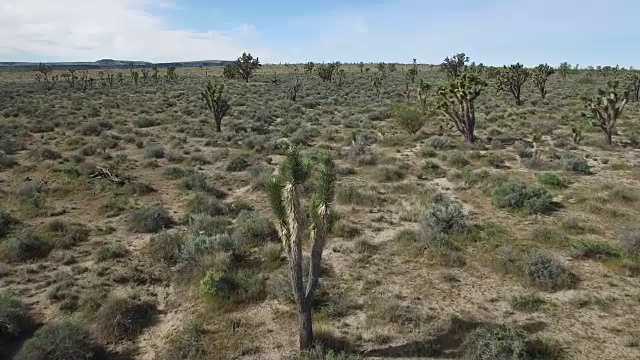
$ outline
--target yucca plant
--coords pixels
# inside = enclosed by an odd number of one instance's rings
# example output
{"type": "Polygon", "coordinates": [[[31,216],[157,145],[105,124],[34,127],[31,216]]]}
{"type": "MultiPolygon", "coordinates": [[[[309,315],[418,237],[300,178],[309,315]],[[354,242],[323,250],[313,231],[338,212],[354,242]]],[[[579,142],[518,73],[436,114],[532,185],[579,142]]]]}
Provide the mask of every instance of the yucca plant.
{"type": "Polygon", "coordinates": [[[221,122],[224,117],[231,108],[231,106],[228,100],[224,98],[224,85],[222,84],[214,86],[211,82],[208,82],[205,89],[201,94],[202,99],[204,100],[205,104],[209,110],[213,112],[216,129],[216,132],[221,132],[221,122]]]}
{"type": "Polygon", "coordinates": [[[280,167],[279,175],[267,181],[265,187],[275,218],[275,225],[288,259],[291,284],[299,315],[299,345],[301,350],[306,351],[312,349],[313,343],[312,308],[320,277],[322,255],[332,223],[332,206],[335,194],[336,174],[335,165],[328,151],[321,153],[317,162],[315,172],[311,163],[303,157],[297,149],[290,149],[280,167]],[[303,213],[302,200],[308,180],[313,172],[317,175],[307,200],[310,216],[309,222],[303,213]],[[303,244],[310,244],[308,266],[303,266],[303,244]],[[304,268],[308,268],[308,274],[303,274],[304,268]],[[307,232],[303,227],[309,223],[307,232]],[[307,233],[308,241],[304,238],[307,233]]]}
{"type": "Polygon", "coordinates": [[[612,145],[612,136],[613,130],[618,119],[622,113],[628,101],[629,92],[625,91],[620,95],[617,90],[619,85],[619,81],[607,81],[607,90],[599,89],[597,96],[590,98],[582,98],[585,103],[585,107],[589,110],[590,114],[582,114],[586,117],[590,117],[592,125],[600,128],[605,134],[605,140],[608,145],[612,145]]]}
{"type": "Polygon", "coordinates": [[[377,76],[373,78],[372,83],[373,88],[375,93],[378,98],[380,97],[380,94],[383,83],[383,79],[381,76],[377,76]]]}
{"type": "Polygon", "coordinates": [[[427,105],[428,97],[428,92],[431,87],[431,85],[425,82],[424,79],[421,79],[419,84],[418,85],[418,90],[417,92],[420,105],[423,112],[426,112],[428,107],[427,105]]]}
{"type": "Polygon", "coordinates": [[[474,102],[481,93],[482,89],[488,84],[473,74],[465,73],[456,78],[448,87],[440,87],[438,93],[440,100],[437,107],[451,120],[458,131],[463,134],[465,141],[470,143],[475,141],[474,131],[476,122],[474,102]]]}
{"type": "Polygon", "coordinates": [[[412,84],[415,83],[415,80],[418,74],[419,70],[418,71],[417,59],[413,59],[412,67],[408,69],[406,74],[407,80],[409,80],[412,84]]]}

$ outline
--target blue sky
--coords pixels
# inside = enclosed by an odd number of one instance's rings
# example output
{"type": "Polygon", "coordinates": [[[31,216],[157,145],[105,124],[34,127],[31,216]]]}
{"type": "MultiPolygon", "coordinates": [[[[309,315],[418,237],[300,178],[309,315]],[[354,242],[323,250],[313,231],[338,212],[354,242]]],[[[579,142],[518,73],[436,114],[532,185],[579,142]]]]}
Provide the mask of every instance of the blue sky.
{"type": "Polygon", "coordinates": [[[251,52],[265,62],[292,62],[321,61],[410,62],[414,57],[423,63],[440,63],[445,56],[464,51],[473,61],[496,65],[518,62],[533,65],[543,62],[555,64],[565,61],[583,66],[604,64],[640,67],[640,30],[636,18],[640,11],[640,0],[611,0],[607,2],[588,0],[540,0],[536,1],[510,0],[370,0],[280,1],[130,0],[91,1],[85,0],[0,0],[0,61],[81,61],[111,58],[154,61],[179,61],[213,59],[233,59],[245,50],[251,52]]]}

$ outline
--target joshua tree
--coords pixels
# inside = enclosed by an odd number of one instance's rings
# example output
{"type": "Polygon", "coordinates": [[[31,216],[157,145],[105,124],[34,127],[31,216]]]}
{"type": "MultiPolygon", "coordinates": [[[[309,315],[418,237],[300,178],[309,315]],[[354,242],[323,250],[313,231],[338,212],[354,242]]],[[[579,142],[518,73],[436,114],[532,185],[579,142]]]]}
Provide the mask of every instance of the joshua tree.
{"type": "Polygon", "coordinates": [[[117,80],[119,85],[122,85],[124,81],[124,77],[122,73],[119,72],[117,75],[117,80]]]}
{"type": "Polygon", "coordinates": [[[36,76],[36,79],[39,83],[41,79],[42,80],[44,81],[44,85],[45,89],[50,90],[54,87],[56,81],[52,78],[50,80],[49,75],[52,71],[51,67],[48,66],[42,63],[39,63],[38,68],[37,66],[36,71],[42,76],[36,76]]]}
{"type": "Polygon", "coordinates": [[[313,62],[309,62],[304,65],[304,73],[307,75],[311,75],[313,72],[315,64],[313,62]]]}
{"type": "Polygon", "coordinates": [[[566,77],[571,69],[571,65],[567,62],[563,62],[559,65],[558,70],[558,72],[561,76],[562,78],[566,78],[566,77]]]}
{"type": "Polygon", "coordinates": [[[397,71],[397,67],[396,63],[389,63],[388,65],[387,63],[387,68],[388,72],[395,72],[397,71]]]}
{"type": "Polygon", "coordinates": [[[133,80],[135,85],[138,85],[139,79],[139,73],[138,71],[131,68],[130,71],[130,75],[133,80]]]}
{"type": "Polygon", "coordinates": [[[311,174],[311,164],[295,149],[290,151],[280,166],[279,176],[266,182],[265,187],[275,218],[275,226],[282,242],[289,265],[289,273],[293,292],[299,315],[299,346],[302,351],[310,350],[314,343],[313,338],[312,311],[315,294],[319,282],[322,257],[327,238],[330,232],[337,171],[330,155],[324,151],[319,157],[316,178],[311,191],[311,196],[307,200],[310,222],[303,212],[302,197],[308,187],[307,183],[311,174]],[[303,244],[310,244],[308,274],[303,274],[303,244]],[[308,223],[308,229],[302,229],[308,223]],[[304,239],[308,235],[308,241],[304,239]]]}
{"type": "Polygon", "coordinates": [[[332,82],[334,74],[337,72],[337,66],[334,62],[329,64],[318,64],[317,69],[318,76],[320,77],[323,82],[332,82]]]}
{"type": "Polygon", "coordinates": [[[115,75],[111,73],[107,73],[106,76],[106,78],[109,88],[113,88],[114,77],[115,75]]]}
{"type": "Polygon", "coordinates": [[[405,85],[405,96],[408,102],[409,101],[410,101],[412,90],[413,92],[413,88],[412,88],[410,83],[408,82],[406,82],[405,85]]]}
{"type": "Polygon", "coordinates": [[[204,100],[205,104],[209,110],[213,112],[216,129],[216,132],[221,132],[221,122],[224,117],[231,108],[228,100],[224,98],[224,85],[222,84],[215,86],[208,82],[205,89],[201,94],[202,99],[204,100]]]}
{"type": "Polygon", "coordinates": [[[387,69],[387,65],[383,62],[381,62],[377,64],[376,67],[379,73],[383,76],[387,75],[386,74],[387,69]]]}
{"type": "Polygon", "coordinates": [[[297,100],[297,96],[300,89],[302,85],[300,82],[299,78],[296,74],[295,78],[295,82],[291,87],[288,92],[289,98],[290,100],[295,102],[297,100]]]}
{"type": "Polygon", "coordinates": [[[359,62],[357,65],[359,70],[361,74],[364,72],[364,64],[363,62],[359,62]]]}
{"type": "Polygon", "coordinates": [[[76,69],[67,69],[68,73],[62,74],[62,76],[68,84],[70,89],[75,87],[75,81],[77,78],[77,76],[75,74],[76,69]]]}
{"type": "Polygon", "coordinates": [[[629,74],[627,76],[627,80],[628,78],[630,85],[629,83],[633,96],[633,97],[636,102],[640,101],[640,71],[636,70],[630,70],[629,74]]]}
{"type": "Polygon", "coordinates": [[[475,141],[474,132],[476,120],[475,115],[474,101],[480,95],[482,90],[487,84],[475,75],[464,73],[456,79],[447,87],[440,87],[438,94],[442,100],[438,104],[438,108],[451,120],[456,128],[464,137],[465,141],[470,143],[475,141]]]}
{"type": "Polygon", "coordinates": [[[511,93],[516,100],[516,105],[522,105],[521,94],[522,87],[529,77],[531,73],[522,64],[518,63],[508,67],[504,66],[501,70],[497,78],[496,86],[498,91],[511,93]]]}
{"type": "MultiPolygon", "coordinates": [[[[586,108],[590,111],[592,125],[600,128],[605,134],[605,140],[608,145],[612,145],[612,135],[614,127],[619,117],[622,113],[627,103],[629,94],[626,90],[621,96],[617,91],[619,81],[607,81],[607,90],[599,89],[597,95],[592,98],[583,98],[586,108]]],[[[582,114],[587,118],[590,114],[582,114]]]]}
{"type": "Polygon", "coordinates": [[[383,83],[383,77],[381,76],[375,76],[372,81],[372,85],[374,89],[374,91],[377,97],[380,98],[380,94],[383,83]]]}
{"type": "Polygon", "coordinates": [[[340,87],[343,85],[346,79],[346,71],[343,69],[339,69],[337,73],[338,77],[337,85],[340,87]]]}
{"type": "Polygon", "coordinates": [[[250,53],[243,53],[234,63],[234,67],[230,68],[237,72],[237,76],[248,82],[250,78],[257,69],[261,67],[258,57],[254,58],[250,53]]]}
{"type": "Polygon", "coordinates": [[[229,64],[224,66],[223,72],[223,76],[228,79],[235,79],[239,76],[239,72],[235,64],[229,64]]]}
{"type": "Polygon", "coordinates": [[[176,68],[175,66],[171,66],[166,69],[166,75],[167,81],[176,81],[177,79],[176,68]]]}
{"type": "Polygon", "coordinates": [[[142,75],[142,80],[145,85],[149,76],[149,69],[145,68],[141,68],[140,71],[142,75]]]}
{"type": "Polygon", "coordinates": [[[415,80],[418,74],[418,70],[417,61],[416,59],[413,59],[413,63],[411,68],[407,70],[407,78],[412,84],[415,83],[415,80]]]}
{"type": "Polygon", "coordinates": [[[155,63],[152,67],[153,75],[152,73],[152,78],[156,84],[157,83],[159,82],[159,70],[157,65],[155,63]]]}
{"type": "Polygon", "coordinates": [[[440,66],[442,71],[444,71],[450,80],[456,79],[464,73],[467,68],[467,64],[469,61],[469,57],[464,54],[466,53],[459,53],[454,55],[450,59],[449,57],[445,58],[443,62],[440,66]]]}
{"type": "Polygon", "coordinates": [[[546,90],[546,83],[548,79],[555,71],[555,69],[551,67],[547,64],[541,64],[532,70],[532,79],[535,85],[540,92],[542,99],[545,99],[547,93],[546,90]]]}
{"type": "Polygon", "coordinates": [[[424,79],[420,79],[420,82],[418,86],[418,92],[417,92],[420,105],[423,112],[427,111],[428,92],[431,87],[430,84],[426,83],[424,79]]]}

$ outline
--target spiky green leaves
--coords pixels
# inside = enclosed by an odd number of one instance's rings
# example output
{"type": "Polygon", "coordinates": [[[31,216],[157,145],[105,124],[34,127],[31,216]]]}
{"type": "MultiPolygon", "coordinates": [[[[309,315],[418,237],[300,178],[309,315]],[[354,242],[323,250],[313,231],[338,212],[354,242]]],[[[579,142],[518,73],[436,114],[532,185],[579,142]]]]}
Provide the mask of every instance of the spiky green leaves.
{"type": "MultiPolygon", "coordinates": [[[[612,135],[613,129],[617,120],[622,113],[628,100],[629,92],[625,90],[621,95],[617,90],[619,85],[619,81],[608,81],[606,90],[602,89],[598,89],[598,95],[592,98],[583,98],[585,106],[590,113],[592,125],[596,126],[602,129],[605,134],[607,144],[611,145],[612,141],[612,135]]],[[[586,117],[587,113],[582,115],[586,117]]]]}
{"type": "Polygon", "coordinates": [[[335,185],[337,178],[337,173],[335,165],[329,152],[324,151],[320,155],[318,161],[318,176],[316,182],[316,195],[320,202],[326,206],[328,206],[332,203],[335,196],[335,185]]]}
{"type": "Polygon", "coordinates": [[[213,112],[217,132],[221,132],[221,122],[224,117],[231,108],[231,106],[228,100],[224,98],[224,84],[214,85],[209,81],[206,86],[204,91],[201,93],[201,97],[205,103],[206,107],[213,112]]]}
{"type": "Polygon", "coordinates": [[[529,70],[519,63],[517,63],[508,67],[504,66],[498,74],[496,81],[496,87],[498,91],[511,93],[516,100],[516,105],[522,105],[521,96],[521,88],[528,79],[530,75],[529,70]]]}
{"type": "Polygon", "coordinates": [[[466,71],[467,67],[467,63],[469,62],[469,57],[464,54],[466,53],[459,53],[452,56],[451,58],[447,57],[440,66],[441,70],[446,73],[447,77],[451,80],[455,79],[462,75],[466,71]]]}
{"type": "Polygon", "coordinates": [[[464,73],[457,78],[447,87],[440,87],[438,93],[440,100],[437,106],[453,123],[457,130],[463,134],[466,142],[474,142],[475,116],[474,101],[481,93],[484,88],[488,85],[474,74],[464,73]]]}

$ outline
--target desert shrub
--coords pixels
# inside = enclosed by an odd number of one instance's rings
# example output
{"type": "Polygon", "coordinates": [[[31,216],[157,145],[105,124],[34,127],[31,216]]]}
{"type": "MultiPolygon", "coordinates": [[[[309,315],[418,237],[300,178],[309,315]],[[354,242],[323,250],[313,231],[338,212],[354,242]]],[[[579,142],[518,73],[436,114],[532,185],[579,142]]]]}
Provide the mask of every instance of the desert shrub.
{"type": "Polygon", "coordinates": [[[11,293],[3,290],[4,291],[0,291],[0,345],[7,341],[18,337],[32,329],[35,325],[35,322],[29,311],[28,306],[11,293]]]}
{"type": "Polygon", "coordinates": [[[433,136],[429,138],[428,138],[425,143],[426,146],[434,149],[441,150],[449,149],[453,147],[453,143],[451,139],[449,137],[445,136],[433,136]]]}
{"type": "Polygon", "coordinates": [[[247,247],[264,244],[265,242],[278,241],[279,237],[275,228],[268,218],[261,216],[256,212],[250,211],[244,211],[239,214],[236,227],[232,234],[232,240],[242,247],[247,247]]]}
{"type": "Polygon", "coordinates": [[[212,359],[207,349],[207,345],[205,340],[208,332],[202,320],[198,319],[194,319],[189,321],[182,331],[177,335],[173,337],[169,340],[168,345],[163,355],[162,359],[169,360],[179,359],[190,360],[201,360],[212,359]]]}
{"type": "Polygon", "coordinates": [[[406,172],[401,168],[397,166],[381,166],[376,169],[375,173],[375,179],[379,182],[393,182],[403,180],[406,176],[406,172]]]}
{"type": "Polygon", "coordinates": [[[494,205],[499,208],[503,208],[515,210],[522,210],[529,214],[546,214],[554,211],[556,207],[553,201],[553,197],[546,189],[539,187],[529,185],[519,180],[513,179],[506,179],[499,182],[494,188],[492,192],[492,200],[494,205]]]}
{"type": "Polygon", "coordinates": [[[147,250],[151,258],[156,261],[160,261],[170,265],[174,265],[178,262],[182,248],[185,242],[183,234],[177,231],[164,231],[151,237],[147,246],[147,250]]]}
{"type": "Polygon", "coordinates": [[[588,164],[587,160],[581,155],[575,152],[567,151],[562,154],[561,159],[561,163],[564,169],[567,170],[586,175],[591,174],[591,168],[588,164]]]}
{"type": "Polygon", "coordinates": [[[237,253],[238,249],[237,245],[228,234],[218,234],[211,236],[204,236],[202,235],[190,238],[186,240],[181,248],[179,258],[181,262],[192,263],[197,261],[206,255],[217,252],[232,253],[237,253]]]}
{"type": "Polygon", "coordinates": [[[128,249],[121,243],[112,243],[114,244],[109,244],[102,246],[95,251],[94,256],[97,262],[101,262],[113,259],[121,258],[125,257],[128,253],[128,249]]]}
{"type": "Polygon", "coordinates": [[[154,204],[133,210],[128,218],[129,230],[138,233],[156,233],[164,229],[169,228],[173,225],[174,221],[164,206],[160,204],[154,204]]]}
{"type": "Polygon", "coordinates": [[[279,265],[281,264],[282,256],[282,250],[283,252],[282,244],[276,243],[266,243],[261,249],[261,254],[263,259],[270,264],[274,264],[279,265]]]}
{"type": "Polygon", "coordinates": [[[32,211],[37,211],[42,210],[45,206],[46,201],[44,192],[45,188],[43,184],[39,182],[32,181],[22,184],[18,191],[18,197],[21,204],[27,208],[32,211]]]}
{"type": "Polygon", "coordinates": [[[105,130],[111,129],[114,126],[110,123],[105,121],[92,121],[83,125],[79,129],[79,134],[86,136],[98,136],[105,130]]]}
{"type": "Polygon", "coordinates": [[[422,222],[423,231],[439,245],[447,245],[449,236],[467,231],[469,227],[461,204],[454,200],[446,200],[430,205],[426,210],[422,222]]]}
{"type": "Polygon", "coordinates": [[[360,360],[364,359],[362,356],[348,352],[335,351],[331,349],[325,349],[321,346],[319,346],[312,349],[314,350],[302,352],[290,358],[287,358],[287,360],[360,360]]]}
{"type": "Polygon", "coordinates": [[[156,126],[160,125],[160,121],[158,119],[149,117],[140,117],[138,118],[133,120],[133,124],[138,128],[147,128],[156,126]]]}
{"type": "Polygon", "coordinates": [[[525,311],[529,312],[536,311],[543,307],[547,303],[540,295],[536,293],[531,294],[519,295],[514,296],[510,299],[510,303],[513,308],[520,311],[525,311]]]}
{"type": "Polygon", "coordinates": [[[239,172],[243,171],[249,167],[250,165],[249,161],[243,156],[235,156],[230,159],[227,164],[226,169],[227,171],[232,172],[239,172]]]}
{"type": "Polygon", "coordinates": [[[40,146],[31,151],[28,156],[33,159],[38,161],[51,160],[57,160],[63,157],[59,152],[49,148],[40,146]]]}
{"type": "Polygon", "coordinates": [[[15,234],[4,242],[4,251],[9,261],[16,262],[24,262],[43,258],[47,256],[53,248],[52,244],[40,235],[30,230],[24,230],[15,234]]]}
{"type": "Polygon", "coordinates": [[[420,108],[406,104],[397,104],[394,108],[394,118],[399,127],[403,130],[410,134],[414,134],[418,132],[426,124],[427,118],[420,108]]]}
{"type": "Polygon", "coordinates": [[[47,298],[58,305],[61,310],[67,312],[75,311],[78,306],[79,297],[75,289],[75,280],[73,274],[69,271],[57,271],[53,277],[54,282],[49,288],[47,292],[47,298]]]}
{"type": "Polygon", "coordinates": [[[207,193],[197,192],[191,197],[189,199],[186,205],[187,211],[193,214],[204,214],[212,216],[224,215],[228,213],[227,206],[221,201],[215,197],[207,193]]]}
{"type": "Polygon", "coordinates": [[[95,343],[89,330],[78,324],[66,320],[61,322],[54,322],[46,324],[36,332],[31,338],[26,341],[21,349],[13,360],[95,360],[103,358],[103,349],[95,343]]]}
{"type": "Polygon", "coordinates": [[[125,340],[131,340],[140,334],[143,329],[150,325],[156,312],[156,308],[154,304],[147,301],[135,300],[127,297],[117,296],[113,296],[107,300],[95,315],[94,321],[96,334],[102,343],[116,343],[125,340]]]}
{"type": "Polygon", "coordinates": [[[200,214],[190,217],[189,222],[189,229],[192,233],[204,235],[209,236],[223,233],[227,233],[233,222],[230,218],[223,216],[211,216],[204,214],[200,214]]]}
{"type": "Polygon", "coordinates": [[[533,151],[525,142],[521,141],[516,141],[513,145],[513,147],[518,157],[522,159],[531,158],[533,157],[533,151]]]}
{"type": "Polygon", "coordinates": [[[532,284],[545,290],[554,291],[575,288],[577,284],[577,278],[567,267],[567,266],[554,256],[540,251],[533,251],[527,255],[524,264],[525,272],[529,280],[532,284]]]}
{"type": "Polygon", "coordinates": [[[144,196],[156,192],[156,189],[150,185],[144,182],[136,181],[131,181],[124,185],[123,189],[126,194],[131,195],[144,196]]]}
{"type": "Polygon", "coordinates": [[[559,175],[555,173],[550,172],[546,172],[536,175],[537,179],[540,184],[544,185],[558,188],[562,188],[567,187],[567,181],[559,175]]]}
{"type": "Polygon", "coordinates": [[[154,144],[148,144],[144,149],[144,157],[148,159],[159,159],[164,158],[165,154],[165,150],[162,146],[154,144]]]}
{"type": "Polygon", "coordinates": [[[191,174],[192,173],[188,170],[184,168],[175,166],[169,166],[164,169],[163,174],[165,176],[171,179],[177,180],[185,177],[191,174]]]}
{"type": "Polygon", "coordinates": [[[489,152],[491,153],[488,153],[485,159],[485,162],[490,166],[495,168],[499,168],[503,166],[505,164],[505,160],[498,154],[493,152],[489,152]]]}
{"type": "Polygon", "coordinates": [[[502,325],[486,324],[478,327],[467,334],[462,345],[464,355],[464,359],[475,360],[494,360],[498,359],[505,360],[527,360],[531,358],[527,352],[527,333],[523,330],[512,326],[502,325]]]}
{"type": "Polygon", "coordinates": [[[223,192],[208,184],[206,175],[202,173],[190,173],[182,178],[180,182],[180,187],[185,190],[207,193],[215,197],[220,198],[224,196],[223,192]]]}
{"type": "Polygon", "coordinates": [[[503,245],[497,249],[496,254],[497,261],[496,264],[503,272],[508,274],[513,273],[520,269],[520,264],[521,258],[517,251],[510,245],[503,245]]]}
{"type": "Polygon", "coordinates": [[[86,144],[79,149],[78,152],[79,155],[87,157],[92,156],[96,154],[98,150],[95,144],[86,144]]]}
{"type": "Polygon", "coordinates": [[[639,197],[638,192],[634,189],[630,187],[622,185],[615,184],[608,194],[610,198],[614,200],[619,201],[626,203],[633,203],[638,201],[639,197]]]}
{"type": "Polygon", "coordinates": [[[618,242],[622,250],[627,254],[634,256],[640,256],[640,227],[631,227],[622,231],[618,238],[618,242]]]}
{"type": "Polygon", "coordinates": [[[264,299],[266,294],[265,279],[261,276],[253,273],[247,270],[223,271],[208,271],[202,279],[200,283],[200,289],[202,293],[213,298],[230,301],[237,304],[258,301],[264,299]]]}
{"type": "Polygon", "coordinates": [[[18,163],[18,162],[14,157],[7,154],[3,151],[0,150],[0,170],[9,169],[19,164],[18,163]]]}
{"type": "Polygon", "coordinates": [[[353,185],[345,185],[347,186],[339,187],[337,190],[336,198],[339,203],[344,204],[352,204],[360,206],[374,207],[382,205],[386,199],[374,192],[370,191],[364,191],[357,187],[353,185]]]}
{"type": "Polygon", "coordinates": [[[4,211],[0,211],[0,238],[4,237],[5,236],[11,231],[14,226],[18,224],[18,221],[12,216],[7,212],[4,211]]]}
{"type": "Polygon", "coordinates": [[[46,235],[52,239],[53,244],[57,247],[64,249],[68,249],[80,243],[87,241],[90,235],[90,231],[85,225],[74,223],[68,223],[58,220],[54,220],[44,225],[44,231],[46,235]]]}
{"type": "Polygon", "coordinates": [[[437,163],[433,161],[427,160],[424,164],[421,169],[421,173],[425,175],[425,176],[442,177],[446,176],[447,171],[444,169],[437,163]]]}
{"type": "Polygon", "coordinates": [[[332,228],[332,235],[346,239],[351,239],[356,237],[362,233],[360,228],[347,221],[341,220],[336,222],[332,228]]]}
{"type": "Polygon", "coordinates": [[[620,250],[607,242],[596,240],[580,240],[572,243],[572,256],[581,259],[586,259],[605,260],[611,258],[619,258],[621,254],[620,250]]]}
{"type": "Polygon", "coordinates": [[[457,151],[455,151],[449,155],[447,159],[447,163],[451,166],[458,168],[461,168],[469,165],[470,163],[469,159],[467,158],[463,152],[457,151]]]}

